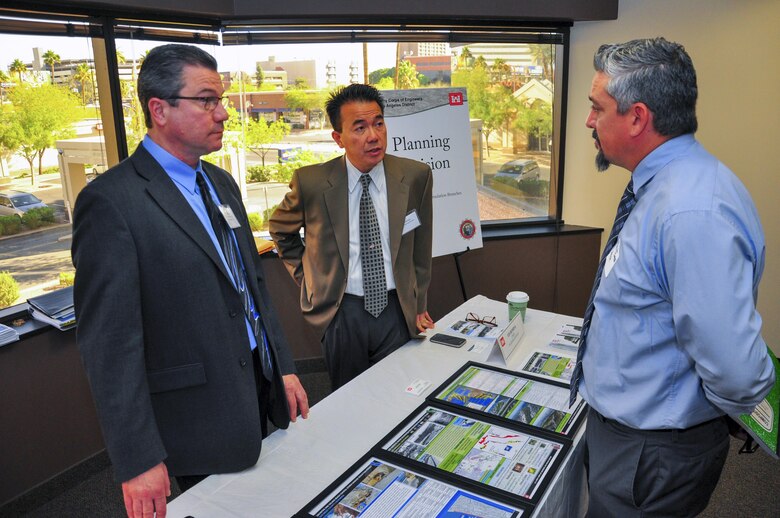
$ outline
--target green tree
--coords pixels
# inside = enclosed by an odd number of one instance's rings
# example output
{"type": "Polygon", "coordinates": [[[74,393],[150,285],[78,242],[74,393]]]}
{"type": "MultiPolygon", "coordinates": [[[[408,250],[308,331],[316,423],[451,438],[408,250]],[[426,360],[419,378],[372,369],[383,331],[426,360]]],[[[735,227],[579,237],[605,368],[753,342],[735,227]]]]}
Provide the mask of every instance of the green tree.
{"type": "Polygon", "coordinates": [[[19,82],[21,84],[23,80],[23,74],[27,73],[27,68],[25,64],[21,60],[17,58],[10,65],[8,70],[12,73],[17,73],[19,82]]]}
{"type": "Polygon", "coordinates": [[[373,85],[379,90],[390,90],[395,89],[395,83],[393,77],[383,77],[377,82],[373,85]]]}
{"type": "Polygon", "coordinates": [[[249,120],[246,125],[245,138],[246,147],[261,159],[262,167],[266,167],[265,160],[266,154],[272,149],[271,145],[281,142],[284,137],[290,133],[290,125],[280,120],[269,123],[265,119],[261,118],[257,120],[249,120]]]}
{"type": "Polygon", "coordinates": [[[528,136],[535,136],[541,147],[542,138],[552,134],[553,125],[552,116],[552,106],[548,103],[541,100],[537,100],[530,106],[520,106],[517,117],[513,123],[513,127],[523,132],[528,136]]]}
{"type": "Polygon", "coordinates": [[[81,95],[81,101],[83,106],[86,106],[87,102],[87,92],[91,95],[93,91],[92,70],[88,63],[80,63],[76,69],[73,76],[73,80],[79,84],[79,88],[81,95]]]}
{"type": "Polygon", "coordinates": [[[374,71],[369,73],[369,83],[373,85],[377,85],[382,79],[389,78],[393,80],[395,76],[395,66],[390,68],[386,68],[378,69],[374,71]]]}
{"type": "Polygon", "coordinates": [[[412,89],[420,87],[420,74],[417,72],[416,67],[411,61],[405,60],[401,60],[398,66],[398,89],[412,89]]]}
{"type": "Polygon", "coordinates": [[[21,145],[21,140],[20,129],[18,125],[14,123],[14,111],[12,107],[0,104],[0,176],[8,176],[9,172],[4,167],[5,161],[11,157],[21,145]]]}
{"type": "Polygon", "coordinates": [[[518,107],[517,102],[511,94],[511,90],[499,84],[494,84],[487,63],[481,55],[474,60],[472,67],[464,67],[456,69],[452,75],[452,85],[466,87],[468,93],[470,117],[482,120],[487,152],[489,157],[489,139],[491,134],[508,126],[518,107]]]}
{"type": "Polygon", "coordinates": [[[311,111],[317,109],[321,110],[324,109],[327,96],[326,90],[311,90],[293,89],[285,91],[285,101],[288,107],[292,110],[300,110],[304,112],[305,116],[305,128],[309,130],[311,115],[311,111]]]}
{"type": "Polygon", "coordinates": [[[15,302],[19,297],[19,285],[9,271],[0,271],[0,308],[6,308],[15,302]]]}
{"type": "Polygon", "coordinates": [[[497,58],[494,62],[490,69],[494,82],[503,82],[507,81],[511,79],[512,71],[511,66],[507,64],[505,60],[501,58],[497,58]]]}
{"type": "Polygon", "coordinates": [[[553,45],[549,44],[532,44],[528,46],[535,63],[543,67],[543,78],[551,80],[553,79],[553,66],[554,54],[553,45]]]}
{"type": "Polygon", "coordinates": [[[38,86],[20,85],[9,95],[14,111],[11,122],[20,139],[19,153],[28,161],[33,185],[35,184],[34,161],[38,158],[38,174],[42,171],[42,155],[46,149],[54,146],[56,140],[70,137],[74,134],[72,123],[79,119],[78,102],[74,95],[65,88],[48,84],[38,86]]]}
{"type": "Polygon", "coordinates": [[[51,83],[54,85],[55,65],[61,62],[61,56],[54,51],[50,49],[46,51],[43,55],[43,60],[46,65],[51,68],[51,83]]]}
{"type": "Polygon", "coordinates": [[[258,88],[262,88],[263,87],[263,83],[265,79],[265,75],[260,64],[257,64],[256,67],[255,79],[255,83],[258,88]]]}

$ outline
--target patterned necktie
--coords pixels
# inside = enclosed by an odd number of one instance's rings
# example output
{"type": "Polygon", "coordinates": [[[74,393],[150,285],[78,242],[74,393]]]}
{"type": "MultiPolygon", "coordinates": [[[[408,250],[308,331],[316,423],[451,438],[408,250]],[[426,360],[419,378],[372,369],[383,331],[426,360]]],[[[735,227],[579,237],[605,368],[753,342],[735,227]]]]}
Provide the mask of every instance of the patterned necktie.
{"type": "Polygon", "coordinates": [[[589,300],[584,317],[581,332],[581,340],[578,348],[577,359],[570,386],[570,406],[574,404],[582,376],[582,360],[587,341],[587,337],[594,311],[594,299],[600,283],[607,257],[616,243],[620,232],[629,214],[636,204],[636,200],[633,190],[633,176],[625,190],[618,207],[614,223],[600,261],[589,300]]]}
{"type": "Polygon", "coordinates": [[[227,223],[221,215],[212,198],[207,184],[202,174],[199,170],[196,174],[196,183],[198,187],[209,217],[212,226],[234,281],[235,287],[239,294],[247,318],[258,342],[261,346],[258,352],[261,359],[262,371],[267,380],[272,381],[272,374],[271,361],[260,316],[256,310],[252,296],[248,288],[246,274],[241,261],[239,251],[227,223]]]}
{"type": "Polygon", "coordinates": [[[382,250],[380,230],[374,206],[369,193],[371,178],[369,174],[363,173],[360,178],[362,189],[359,207],[360,250],[364,296],[364,306],[367,312],[376,317],[380,315],[387,304],[387,288],[382,250]]]}

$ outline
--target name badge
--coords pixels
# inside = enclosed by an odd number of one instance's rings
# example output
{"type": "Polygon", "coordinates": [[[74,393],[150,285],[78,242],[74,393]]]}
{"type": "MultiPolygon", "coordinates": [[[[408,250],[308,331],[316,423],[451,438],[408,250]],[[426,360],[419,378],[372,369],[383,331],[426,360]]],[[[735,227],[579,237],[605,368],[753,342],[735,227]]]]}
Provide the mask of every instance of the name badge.
{"type": "Polygon", "coordinates": [[[220,212],[230,228],[235,229],[242,227],[234,214],[230,206],[226,204],[222,204],[217,206],[220,212]]]}
{"type": "Polygon", "coordinates": [[[609,274],[619,258],[620,252],[620,240],[619,237],[614,246],[606,258],[604,268],[604,278],[608,277],[609,274]]]}
{"type": "Polygon", "coordinates": [[[403,226],[402,235],[404,235],[418,227],[421,226],[421,223],[415,208],[411,212],[406,215],[403,226]]]}

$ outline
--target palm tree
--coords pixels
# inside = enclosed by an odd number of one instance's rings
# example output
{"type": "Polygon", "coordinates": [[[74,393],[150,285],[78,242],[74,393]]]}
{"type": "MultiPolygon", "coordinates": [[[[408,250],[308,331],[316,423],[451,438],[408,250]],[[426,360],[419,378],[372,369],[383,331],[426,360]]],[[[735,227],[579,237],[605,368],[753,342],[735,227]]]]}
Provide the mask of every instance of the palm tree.
{"type": "Polygon", "coordinates": [[[80,88],[82,100],[82,104],[86,107],[86,95],[87,85],[92,86],[92,70],[88,63],[80,63],[77,67],[72,78],[80,84],[80,88]]]}
{"type": "Polygon", "coordinates": [[[529,45],[531,53],[536,64],[543,66],[543,78],[552,80],[553,52],[553,46],[550,44],[534,44],[529,45]]]}
{"type": "Polygon", "coordinates": [[[18,58],[13,61],[9,67],[9,71],[12,73],[17,73],[19,78],[19,83],[23,82],[22,81],[22,74],[26,73],[27,69],[26,65],[18,58]]]}
{"type": "Polygon", "coordinates": [[[47,50],[43,55],[43,60],[46,65],[50,67],[51,71],[51,81],[54,85],[54,69],[55,65],[61,62],[61,58],[59,54],[52,50],[47,50]]]}
{"type": "Polygon", "coordinates": [[[123,64],[127,62],[127,60],[125,56],[122,51],[117,50],[116,53],[117,63],[119,64],[123,64]]]}

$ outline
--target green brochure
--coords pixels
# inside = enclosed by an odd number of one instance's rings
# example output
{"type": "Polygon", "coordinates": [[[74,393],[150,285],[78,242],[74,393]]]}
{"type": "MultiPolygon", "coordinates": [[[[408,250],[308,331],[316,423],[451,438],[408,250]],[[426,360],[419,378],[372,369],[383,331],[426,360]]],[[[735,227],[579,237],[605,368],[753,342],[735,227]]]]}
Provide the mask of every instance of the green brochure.
{"type": "Polygon", "coordinates": [[[763,449],[775,458],[780,459],[778,452],[778,429],[780,422],[780,363],[772,351],[768,349],[769,354],[774,364],[776,379],[774,386],[767,396],[760,402],[751,414],[744,414],[739,416],[737,421],[763,449]]]}

